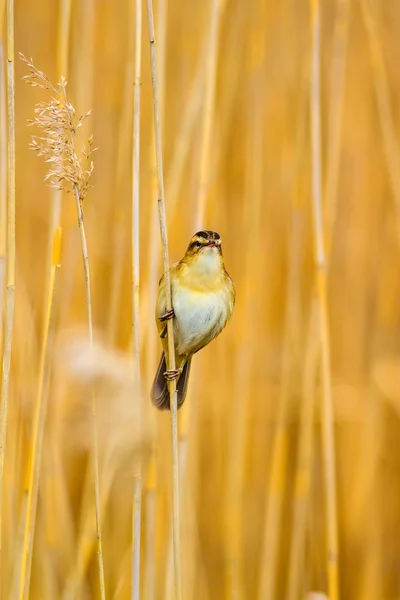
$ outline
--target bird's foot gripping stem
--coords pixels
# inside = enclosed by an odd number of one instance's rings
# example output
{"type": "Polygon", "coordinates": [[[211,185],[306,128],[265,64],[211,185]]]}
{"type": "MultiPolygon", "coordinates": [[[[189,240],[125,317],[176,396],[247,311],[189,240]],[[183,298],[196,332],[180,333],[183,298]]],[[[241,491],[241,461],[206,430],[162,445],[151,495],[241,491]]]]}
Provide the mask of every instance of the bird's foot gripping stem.
{"type": "Polygon", "coordinates": [[[171,309],[166,311],[163,315],[159,317],[160,322],[164,322],[169,320],[173,318],[175,315],[174,310],[172,307],[171,309]]]}
{"type": "Polygon", "coordinates": [[[177,379],[180,375],[181,374],[183,369],[182,368],[178,368],[180,369],[168,370],[164,372],[164,376],[167,381],[173,381],[177,379]]]}

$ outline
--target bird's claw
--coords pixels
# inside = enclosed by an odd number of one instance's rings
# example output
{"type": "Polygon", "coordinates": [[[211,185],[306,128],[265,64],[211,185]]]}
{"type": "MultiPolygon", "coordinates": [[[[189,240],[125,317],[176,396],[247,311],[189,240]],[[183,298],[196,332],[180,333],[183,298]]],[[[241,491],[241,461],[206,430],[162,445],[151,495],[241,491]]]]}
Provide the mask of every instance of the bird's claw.
{"type": "Polygon", "coordinates": [[[173,381],[177,379],[180,375],[181,374],[183,369],[182,368],[178,368],[180,369],[168,370],[165,373],[164,371],[164,376],[167,381],[173,381]]]}
{"type": "Polygon", "coordinates": [[[160,322],[164,322],[169,320],[173,318],[175,315],[174,310],[172,307],[171,309],[166,311],[163,315],[159,317],[160,322]]]}

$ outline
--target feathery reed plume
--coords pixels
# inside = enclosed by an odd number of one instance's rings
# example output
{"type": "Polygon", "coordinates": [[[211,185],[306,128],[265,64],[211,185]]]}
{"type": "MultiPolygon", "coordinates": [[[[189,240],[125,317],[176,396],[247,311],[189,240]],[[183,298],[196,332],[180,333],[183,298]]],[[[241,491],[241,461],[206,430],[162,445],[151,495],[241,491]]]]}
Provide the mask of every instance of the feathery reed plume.
{"type": "Polygon", "coordinates": [[[6,443],[9,387],[10,377],[14,314],[15,298],[15,112],[14,47],[14,0],[6,0],[6,47],[7,81],[7,234],[6,281],[7,285],[6,294],[6,313],[1,385],[0,428],[0,591],[2,583],[2,573],[4,573],[4,566],[2,558],[2,536],[3,512],[4,508],[3,501],[4,465],[6,443]]]}
{"type": "MultiPolygon", "coordinates": [[[[154,112],[154,119],[157,165],[158,203],[160,228],[163,256],[163,262],[166,292],[166,310],[171,310],[172,306],[170,273],[169,268],[169,259],[165,204],[161,134],[158,92],[156,50],[152,0],[147,0],[147,7],[151,65],[154,112]]],[[[171,432],[173,483],[172,487],[173,493],[173,523],[175,596],[176,600],[181,600],[182,596],[181,583],[180,544],[179,481],[178,431],[176,379],[169,383],[171,421],[171,432]]],[[[175,355],[173,319],[167,320],[168,352],[167,362],[169,370],[175,370],[175,355]]]]}
{"type": "Polygon", "coordinates": [[[29,598],[30,578],[35,530],[37,501],[39,484],[43,439],[47,408],[47,398],[50,364],[50,352],[54,330],[54,301],[58,271],[60,266],[61,228],[58,228],[55,233],[53,243],[53,253],[50,280],[49,284],[46,314],[42,350],[41,348],[39,385],[35,409],[32,445],[29,463],[29,473],[28,494],[20,577],[19,596],[20,600],[29,598]]]}
{"type": "Polygon", "coordinates": [[[331,600],[339,600],[338,538],[337,527],[336,484],[334,435],[334,423],[330,361],[330,341],[328,311],[327,284],[327,266],[323,226],[322,205],[321,162],[321,138],[320,71],[320,39],[321,17],[319,0],[310,0],[311,22],[312,52],[310,88],[310,121],[312,184],[312,201],[315,267],[315,275],[318,300],[319,336],[321,359],[322,399],[322,438],[323,464],[325,484],[325,499],[327,538],[327,565],[328,595],[331,600]]]}
{"type": "MultiPolygon", "coordinates": [[[[38,103],[34,110],[36,117],[27,123],[32,126],[37,126],[43,134],[42,136],[32,136],[31,148],[36,151],[38,155],[43,157],[50,166],[44,180],[49,182],[51,187],[73,194],[79,204],[78,216],[82,217],[82,205],[88,191],[90,178],[94,169],[94,165],[91,159],[93,140],[92,135],[88,140],[88,151],[83,147],[81,159],[76,152],[75,145],[76,131],[81,127],[83,120],[90,116],[90,112],[75,118],[75,108],[68,101],[66,93],[67,82],[63,76],[60,83],[53,85],[43,72],[39,71],[24,55],[20,54],[21,59],[25,62],[30,72],[23,78],[29,85],[47,90],[53,94],[50,101],[38,103]]],[[[87,262],[87,251],[84,255],[85,265],[87,262]]]]}
{"type": "MultiPolygon", "coordinates": [[[[139,396],[141,392],[140,340],[140,256],[139,252],[140,230],[140,205],[139,184],[140,162],[140,110],[141,88],[141,54],[142,32],[142,0],[135,0],[135,52],[134,89],[133,118],[132,195],[132,293],[133,355],[135,363],[135,382],[139,396]]],[[[133,525],[132,529],[133,541],[132,566],[132,600],[139,600],[140,594],[140,564],[141,530],[142,477],[142,466],[139,460],[134,478],[133,515],[133,525]]]]}
{"type": "MultiPolygon", "coordinates": [[[[76,150],[76,135],[84,120],[89,116],[91,111],[76,118],[74,106],[68,101],[66,90],[67,82],[64,77],[54,86],[45,74],[35,67],[32,61],[20,54],[30,73],[23,78],[31,86],[46,90],[52,94],[49,101],[38,103],[34,111],[37,116],[28,123],[37,127],[42,132],[42,136],[33,136],[31,146],[50,166],[45,178],[53,188],[73,194],[75,198],[83,261],[85,282],[89,335],[89,341],[93,345],[93,331],[90,274],[87,244],[83,215],[83,203],[90,186],[90,180],[94,167],[91,157],[93,152],[93,136],[89,137],[87,147],[83,147],[80,156],[76,150]]],[[[98,442],[96,419],[96,400],[92,392],[93,455],[97,548],[101,599],[105,598],[104,572],[101,533],[98,442]]]]}

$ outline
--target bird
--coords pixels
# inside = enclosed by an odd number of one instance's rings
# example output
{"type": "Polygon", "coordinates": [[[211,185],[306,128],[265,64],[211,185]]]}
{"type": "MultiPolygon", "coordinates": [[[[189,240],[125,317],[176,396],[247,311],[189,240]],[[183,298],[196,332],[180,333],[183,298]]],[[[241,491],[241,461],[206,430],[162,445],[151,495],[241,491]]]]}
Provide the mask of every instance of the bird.
{"type": "Polygon", "coordinates": [[[171,266],[170,273],[172,309],[167,312],[166,299],[166,284],[164,274],[160,279],[155,314],[158,331],[162,342],[163,350],[151,390],[151,400],[153,405],[160,410],[166,410],[170,408],[168,381],[177,379],[177,406],[181,407],[186,397],[192,356],[207,345],[221,333],[232,315],[235,303],[235,289],[231,278],[225,268],[220,235],[216,231],[204,230],[196,233],[191,239],[183,258],[171,266]],[[176,370],[167,369],[168,345],[167,322],[171,318],[173,322],[176,370]]]}

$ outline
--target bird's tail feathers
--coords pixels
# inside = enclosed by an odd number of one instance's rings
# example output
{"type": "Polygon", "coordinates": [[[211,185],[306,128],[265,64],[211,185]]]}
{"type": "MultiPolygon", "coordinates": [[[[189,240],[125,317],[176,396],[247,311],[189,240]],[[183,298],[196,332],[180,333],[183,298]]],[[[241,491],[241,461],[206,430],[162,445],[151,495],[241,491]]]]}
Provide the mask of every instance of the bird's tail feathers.
{"type": "MultiPolygon", "coordinates": [[[[170,410],[170,403],[168,385],[164,375],[165,371],[167,370],[165,354],[163,353],[161,357],[151,390],[151,399],[154,406],[160,410],[170,410]]],[[[191,358],[185,364],[177,383],[177,401],[178,409],[181,407],[186,397],[191,364],[191,358]]]]}

